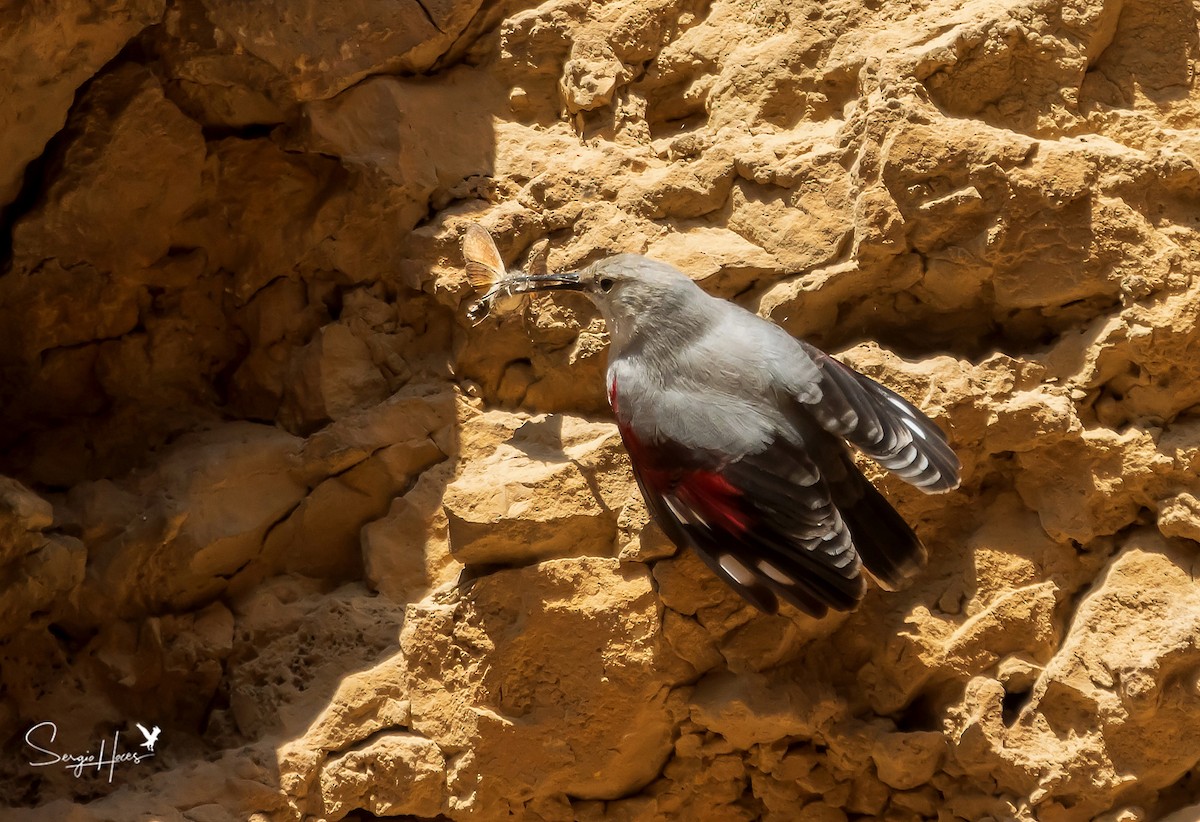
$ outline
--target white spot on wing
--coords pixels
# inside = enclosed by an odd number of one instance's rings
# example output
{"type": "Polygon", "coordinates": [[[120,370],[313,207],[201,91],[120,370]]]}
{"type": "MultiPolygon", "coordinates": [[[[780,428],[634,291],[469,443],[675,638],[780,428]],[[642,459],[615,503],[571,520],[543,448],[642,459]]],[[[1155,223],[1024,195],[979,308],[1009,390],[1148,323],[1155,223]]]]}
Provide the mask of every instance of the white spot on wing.
{"type": "Polygon", "coordinates": [[[744,586],[752,586],[755,581],[755,577],[748,567],[731,554],[721,554],[718,561],[721,568],[740,584],[744,586]]]}
{"type": "Polygon", "coordinates": [[[899,410],[904,417],[912,418],[912,411],[906,402],[897,396],[887,393],[886,398],[889,403],[899,410]]]}
{"type": "Polygon", "coordinates": [[[924,488],[933,485],[941,480],[941,473],[936,471],[927,478],[918,481],[914,481],[912,484],[919,488],[924,488]]]}
{"type": "Polygon", "coordinates": [[[776,582],[787,585],[794,584],[794,580],[771,563],[765,560],[760,560],[757,564],[760,571],[768,577],[776,582]]]}
{"type": "Polygon", "coordinates": [[[691,524],[696,524],[707,525],[707,523],[692,509],[682,504],[672,495],[665,495],[663,498],[668,508],[680,521],[691,524]]]}
{"type": "Polygon", "coordinates": [[[907,418],[902,421],[906,428],[915,436],[924,441],[929,441],[929,435],[925,428],[915,419],[911,418],[907,418]]]}
{"type": "Polygon", "coordinates": [[[929,461],[923,454],[917,453],[918,459],[907,465],[898,467],[893,470],[900,476],[906,478],[917,476],[924,472],[929,466],[929,461]]]}

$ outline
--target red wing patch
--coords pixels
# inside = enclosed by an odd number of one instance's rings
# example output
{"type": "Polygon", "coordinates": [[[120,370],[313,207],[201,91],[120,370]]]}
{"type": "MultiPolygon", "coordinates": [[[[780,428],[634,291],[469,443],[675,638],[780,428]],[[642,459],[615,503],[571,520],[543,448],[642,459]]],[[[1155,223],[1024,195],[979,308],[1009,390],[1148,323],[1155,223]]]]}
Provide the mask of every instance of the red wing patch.
{"type": "Polygon", "coordinates": [[[750,526],[749,517],[741,501],[744,494],[718,473],[702,471],[691,471],[682,474],[678,481],[674,492],[680,501],[696,512],[709,524],[719,526],[735,534],[747,531],[750,526]]]}
{"type": "Polygon", "coordinates": [[[627,425],[618,423],[627,450],[645,482],[657,493],[665,497],[673,497],[689,509],[709,527],[718,527],[737,535],[747,531],[751,525],[749,513],[743,503],[744,493],[718,473],[699,469],[663,468],[661,459],[654,459],[648,448],[636,437],[627,425]]]}

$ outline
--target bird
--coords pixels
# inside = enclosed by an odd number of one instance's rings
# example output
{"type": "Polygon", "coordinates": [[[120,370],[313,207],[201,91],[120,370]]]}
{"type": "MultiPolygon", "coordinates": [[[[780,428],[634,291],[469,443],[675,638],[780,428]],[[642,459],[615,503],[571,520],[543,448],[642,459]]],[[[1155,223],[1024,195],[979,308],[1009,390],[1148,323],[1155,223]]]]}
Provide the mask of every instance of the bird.
{"type": "Polygon", "coordinates": [[[146,748],[148,752],[153,753],[156,742],[161,731],[160,727],[155,725],[152,732],[140,723],[135,723],[140,732],[143,734],[145,741],[139,746],[146,748]]]}
{"type": "Polygon", "coordinates": [[[774,615],[781,599],[817,619],[832,611],[852,611],[866,595],[865,570],[884,590],[899,590],[926,562],[926,549],[911,527],[856,466],[852,447],[926,493],[943,493],[959,487],[961,463],[942,430],[907,399],[736,303],[711,295],[674,266],[638,254],[618,254],[575,271],[529,275],[514,280],[513,291],[582,291],[598,308],[608,330],[607,396],[649,514],[674,544],[695,551],[713,573],[759,610],[774,615]]]}

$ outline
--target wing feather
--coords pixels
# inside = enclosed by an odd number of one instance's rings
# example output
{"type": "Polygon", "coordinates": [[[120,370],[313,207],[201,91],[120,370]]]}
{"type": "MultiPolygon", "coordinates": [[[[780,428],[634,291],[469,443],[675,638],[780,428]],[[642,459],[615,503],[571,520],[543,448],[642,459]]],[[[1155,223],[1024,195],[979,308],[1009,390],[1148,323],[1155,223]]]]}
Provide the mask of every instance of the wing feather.
{"type": "Polygon", "coordinates": [[[621,429],[631,455],[636,478],[650,510],[668,537],[678,544],[692,548],[715,573],[754,606],[773,614],[781,597],[812,616],[821,617],[830,609],[849,610],[857,604],[866,590],[851,533],[830,495],[830,490],[816,463],[803,451],[780,441],[767,450],[721,465],[672,443],[643,444],[625,428],[621,429]]]}
{"type": "Polygon", "coordinates": [[[797,401],[826,430],[845,439],[885,468],[927,493],[939,493],[957,488],[960,480],[961,464],[941,429],[915,406],[894,392],[807,343],[799,343],[816,364],[820,373],[820,398],[815,401],[797,401]]]}

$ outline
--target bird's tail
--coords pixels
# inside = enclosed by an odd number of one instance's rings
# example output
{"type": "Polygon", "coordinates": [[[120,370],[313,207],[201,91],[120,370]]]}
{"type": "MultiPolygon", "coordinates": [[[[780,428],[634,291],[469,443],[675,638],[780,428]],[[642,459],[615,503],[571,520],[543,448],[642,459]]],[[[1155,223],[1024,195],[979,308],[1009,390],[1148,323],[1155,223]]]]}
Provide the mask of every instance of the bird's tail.
{"type": "Polygon", "coordinates": [[[914,531],[866,477],[855,470],[858,482],[854,502],[838,501],[838,508],[848,527],[863,566],[885,590],[894,591],[904,586],[908,579],[923,567],[927,558],[926,550],[914,531]]]}

